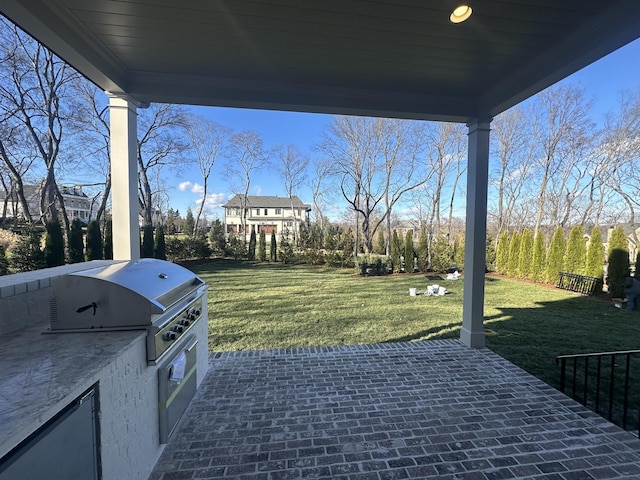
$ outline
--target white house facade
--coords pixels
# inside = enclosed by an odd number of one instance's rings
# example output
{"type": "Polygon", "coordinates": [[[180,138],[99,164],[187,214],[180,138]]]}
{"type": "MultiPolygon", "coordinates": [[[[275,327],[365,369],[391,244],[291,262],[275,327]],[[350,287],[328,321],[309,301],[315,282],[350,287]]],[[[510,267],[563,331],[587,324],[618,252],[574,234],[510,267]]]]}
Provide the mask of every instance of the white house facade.
{"type": "MultiPolygon", "coordinates": [[[[78,217],[85,225],[92,219],[91,211],[92,201],[83,190],[81,186],[61,186],[60,191],[69,220],[72,221],[78,217]]],[[[6,194],[0,193],[0,203],[2,208],[0,215],[5,218],[23,218],[23,208],[15,194],[6,194]]],[[[33,217],[39,213],[40,186],[28,184],[24,186],[24,194],[29,207],[29,211],[33,217]]]]}
{"type": "Polygon", "coordinates": [[[284,233],[297,234],[309,224],[310,218],[311,206],[302,202],[297,196],[288,197],[268,196],[252,196],[236,195],[223,205],[224,213],[225,233],[230,234],[240,235],[244,232],[246,240],[250,238],[252,227],[257,234],[264,231],[268,239],[273,231],[277,235],[284,233]],[[243,211],[247,213],[243,223],[243,211]]]}

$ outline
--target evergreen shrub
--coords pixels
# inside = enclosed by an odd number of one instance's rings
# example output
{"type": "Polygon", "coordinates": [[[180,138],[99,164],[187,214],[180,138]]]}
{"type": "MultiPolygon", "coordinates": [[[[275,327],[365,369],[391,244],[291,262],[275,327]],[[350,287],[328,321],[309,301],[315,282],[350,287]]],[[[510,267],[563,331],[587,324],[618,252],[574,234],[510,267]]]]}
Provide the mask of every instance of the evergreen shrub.
{"type": "Polygon", "coordinates": [[[68,261],[70,264],[83,262],[85,260],[84,253],[83,225],[81,219],[75,218],[71,224],[68,245],[68,261]]]}
{"type": "Polygon", "coordinates": [[[87,261],[103,259],[103,247],[100,229],[98,222],[92,219],[87,226],[86,249],[85,256],[87,261]]]}
{"type": "Polygon", "coordinates": [[[65,246],[63,232],[59,221],[51,221],[46,223],[46,232],[44,253],[46,266],[51,267],[60,266],[65,264],[65,246]]]}
{"type": "Polygon", "coordinates": [[[628,249],[628,241],[626,236],[622,227],[618,226],[612,230],[609,239],[607,280],[606,280],[610,296],[618,298],[624,296],[624,286],[625,280],[629,275],[629,269],[630,265],[628,249]]]}

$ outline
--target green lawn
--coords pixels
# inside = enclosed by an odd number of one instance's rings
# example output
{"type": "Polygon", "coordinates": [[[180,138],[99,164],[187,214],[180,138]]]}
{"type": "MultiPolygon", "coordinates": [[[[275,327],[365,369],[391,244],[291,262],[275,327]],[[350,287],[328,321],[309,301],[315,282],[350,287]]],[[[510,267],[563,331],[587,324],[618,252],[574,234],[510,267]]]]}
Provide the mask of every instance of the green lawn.
{"type": "MultiPolygon", "coordinates": [[[[347,269],[226,261],[214,261],[209,263],[188,265],[209,284],[209,347],[214,351],[251,350],[296,347],[458,338],[462,317],[462,297],[463,281],[427,279],[423,273],[364,278],[356,275],[354,269],[347,269]],[[443,297],[409,296],[409,287],[417,288],[420,293],[435,282],[451,292],[443,297]]],[[[555,387],[559,386],[560,371],[555,362],[556,355],[634,349],[640,348],[640,314],[614,308],[610,302],[581,296],[558,289],[488,275],[485,285],[485,329],[489,348],[555,387]]],[[[632,379],[639,387],[640,379],[632,379]]]]}

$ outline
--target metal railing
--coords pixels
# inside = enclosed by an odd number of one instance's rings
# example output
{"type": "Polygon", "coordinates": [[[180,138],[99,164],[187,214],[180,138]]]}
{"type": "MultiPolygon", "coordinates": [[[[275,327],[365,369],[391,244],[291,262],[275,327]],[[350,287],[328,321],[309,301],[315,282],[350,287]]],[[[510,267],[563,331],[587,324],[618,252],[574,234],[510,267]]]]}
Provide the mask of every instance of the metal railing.
{"type": "Polygon", "coordinates": [[[593,277],[583,275],[565,272],[559,272],[559,278],[556,287],[590,296],[594,295],[598,286],[601,285],[601,278],[593,277]]]}
{"type": "Polygon", "coordinates": [[[622,351],[556,356],[556,363],[561,367],[560,390],[602,416],[626,430],[633,430],[638,431],[640,423],[640,384],[639,380],[640,370],[640,350],[622,351]]]}

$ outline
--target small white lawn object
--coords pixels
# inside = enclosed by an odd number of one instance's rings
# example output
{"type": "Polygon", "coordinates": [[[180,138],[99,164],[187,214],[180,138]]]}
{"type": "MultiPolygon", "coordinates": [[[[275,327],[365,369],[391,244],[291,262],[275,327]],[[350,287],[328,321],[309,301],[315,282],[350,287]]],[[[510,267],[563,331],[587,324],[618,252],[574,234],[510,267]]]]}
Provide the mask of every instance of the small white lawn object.
{"type": "Polygon", "coordinates": [[[430,296],[444,296],[446,293],[446,288],[435,284],[434,285],[428,286],[426,292],[425,290],[425,295],[430,296]]]}

